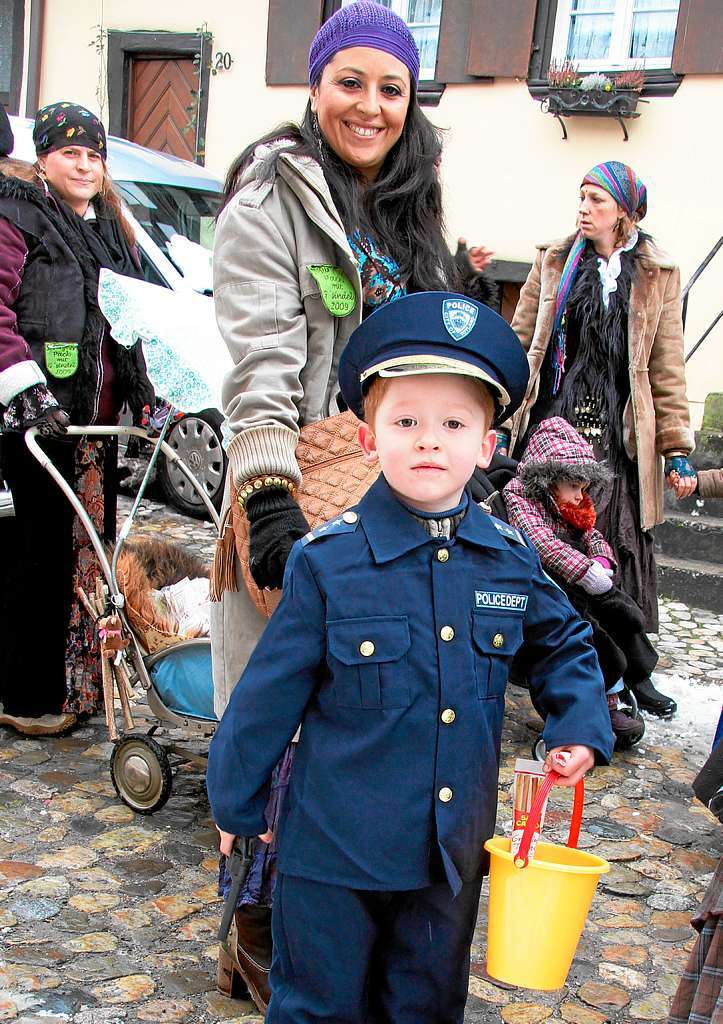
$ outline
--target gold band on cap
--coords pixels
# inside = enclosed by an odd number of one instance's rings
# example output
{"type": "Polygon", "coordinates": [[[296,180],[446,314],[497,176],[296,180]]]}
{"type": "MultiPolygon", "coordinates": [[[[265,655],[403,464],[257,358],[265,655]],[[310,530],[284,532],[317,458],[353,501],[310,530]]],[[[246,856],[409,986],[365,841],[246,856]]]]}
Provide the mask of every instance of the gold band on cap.
{"type": "Polygon", "coordinates": [[[435,373],[445,373],[461,375],[480,380],[490,385],[496,393],[503,409],[511,402],[509,394],[505,388],[485,371],[471,363],[447,357],[423,354],[399,356],[377,363],[366,369],[359,377],[360,384],[375,374],[384,377],[408,376],[435,373]]]}

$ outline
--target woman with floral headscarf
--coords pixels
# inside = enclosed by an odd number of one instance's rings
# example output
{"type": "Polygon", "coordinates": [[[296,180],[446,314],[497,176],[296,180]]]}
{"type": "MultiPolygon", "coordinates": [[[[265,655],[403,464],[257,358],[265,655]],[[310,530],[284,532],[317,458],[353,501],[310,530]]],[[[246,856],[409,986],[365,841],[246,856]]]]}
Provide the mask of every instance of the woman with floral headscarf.
{"type": "MultiPolygon", "coordinates": [[[[679,269],[637,226],[647,211],[647,189],[632,168],[614,160],[595,166],[581,181],[576,234],[559,241],[541,245],[520,297],[512,325],[528,353],[530,380],[526,401],[510,426],[510,450],[520,456],[530,433],[543,419],[561,415],[593,446],[597,460],[606,460],[613,472],[613,484],[598,502],[598,527],[613,547],[619,570],[619,584],[643,610],[648,631],[657,632],[656,570],[653,547],[653,527],[663,520],[663,477],[680,498],[693,492],[696,475],[687,458],[694,446],[685,387],[679,269]]],[[[641,706],[654,713],[669,713],[671,701],[649,684],[636,692],[641,706]]]]}
{"type": "Polygon", "coordinates": [[[77,599],[75,586],[93,587],[98,570],[88,538],[64,495],[26,448],[23,435],[30,426],[38,427],[41,445],[82,501],[100,535],[115,542],[116,444],[107,439],[67,437],[67,425],[116,424],[121,407],[127,403],[137,423],[154,397],[139,344],[129,351],[115,343],[96,300],[101,267],[132,277],[140,275],[132,231],[124,219],[106,169],[106,136],[101,122],[85,107],[60,101],[38,110],[33,135],[38,160],[32,166],[17,160],[0,161],[0,428],[3,432],[0,469],[14,496],[15,518],[2,523],[3,586],[0,613],[0,723],[27,735],[55,735],[67,731],[82,717],[95,712],[101,702],[100,669],[91,622],[77,599]]]}

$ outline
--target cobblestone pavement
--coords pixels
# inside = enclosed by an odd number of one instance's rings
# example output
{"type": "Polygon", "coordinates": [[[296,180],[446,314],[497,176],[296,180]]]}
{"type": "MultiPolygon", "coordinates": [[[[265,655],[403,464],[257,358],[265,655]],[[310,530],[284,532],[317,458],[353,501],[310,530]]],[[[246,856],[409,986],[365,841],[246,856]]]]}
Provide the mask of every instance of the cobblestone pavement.
{"type": "MultiPolygon", "coordinates": [[[[0,1019],[23,1024],[204,1021],[261,1020],[250,1003],[225,999],[215,991],[216,930],[218,923],[215,841],[200,769],[186,765],[176,771],[170,802],[153,816],[137,816],[116,798],[108,772],[110,749],[101,720],[94,720],[68,737],[31,742],[0,728],[0,1019]]],[[[565,988],[547,993],[505,989],[488,981],[484,972],[486,931],[484,899],[473,948],[467,1024],[533,1024],[543,1021],[601,1024],[606,1021],[663,1020],[694,937],[688,923],[721,853],[721,835],[715,819],[691,797],[690,784],[710,742],[720,708],[723,661],[723,619],[674,603],[664,603],[658,646],[666,658],[656,682],[680,702],[678,718],[665,724],[647,718],[648,733],[637,750],[616,756],[612,767],[596,770],[588,781],[581,846],[609,859],[613,871],[603,879],[565,988]]],[[[526,722],[533,716],[525,691],[510,687],[503,745],[498,830],[506,828],[511,814],[510,790],[514,757],[527,756],[534,737],[526,722]]],[[[212,529],[146,501],[138,529],[178,540],[209,559],[214,545],[212,529]]],[[[570,794],[558,792],[551,801],[545,836],[564,842],[570,794]]],[[[550,941],[554,941],[555,921],[548,921],[550,941]]]]}

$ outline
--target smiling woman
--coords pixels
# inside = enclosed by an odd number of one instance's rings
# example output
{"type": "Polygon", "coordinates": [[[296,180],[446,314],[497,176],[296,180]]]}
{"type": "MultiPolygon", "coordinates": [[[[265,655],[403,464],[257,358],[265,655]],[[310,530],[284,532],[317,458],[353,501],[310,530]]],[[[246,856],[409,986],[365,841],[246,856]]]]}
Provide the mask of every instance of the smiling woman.
{"type": "Polygon", "coordinates": [[[61,101],[37,111],[33,136],[37,160],[34,166],[17,160],[0,163],[0,420],[3,432],[1,471],[12,491],[16,514],[11,542],[3,535],[3,582],[0,613],[0,723],[27,735],[53,735],[66,731],[100,706],[99,665],[93,641],[93,626],[76,597],[76,585],[91,590],[97,573],[93,551],[83,530],[76,530],[72,506],[27,450],[22,433],[37,426],[44,449],[83,502],[98,532],[108,541],[115,541],[116,447],[112,442],[65,438],[67,424],[116,424],[121,407],[127,403],[137,423],[153,395],[139,343],[130,351],[115,343],[97,302],[100,267],[131,277],[140,276],[132,235],[105,170],[106,134],[99,120],[83,106],[61,101]],[[35,645],[31,660],[20,638],[26,635],[28,611],[41,595],[44,609],[41,642],[35,645]]]}
{"type": "Polygon", "coordinates": [[[101,191],[104,174],[104,162],[100,153],[82,146],[68,146],[61,149],[52,151],[38,158],[38,164],[47,180],[51,183],[62,200],[80,216],[85,216],[91,199],[101,191]]]}
{"type": "Polygon", "coordinates": [[[411,86],[409,72],[402,62],[390,54],[363,47],[355,47],[336,54],[323,70],[320,81],[311,87],[311,109],[316,116],[319,129],[325,140],[343,162],[357,171],[369,182],[376,180],[388,153],[401,137],[410,101],[411,86]]]}

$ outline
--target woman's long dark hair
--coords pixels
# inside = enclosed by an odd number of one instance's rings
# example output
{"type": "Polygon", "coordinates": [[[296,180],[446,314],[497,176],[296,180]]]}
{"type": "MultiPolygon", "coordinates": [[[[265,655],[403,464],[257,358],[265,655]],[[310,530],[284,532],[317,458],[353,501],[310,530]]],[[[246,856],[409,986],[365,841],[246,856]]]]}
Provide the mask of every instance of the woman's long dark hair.
{"type": "MultiPolygon", "coordinates": [[[[347,233],[358,230],[372,238],[383,252],[393,257],[400,267],[401,277],[410,291],[458,289],[458,273],[444,238],[441,189],[437,171],[442,149],[441,133],[423,114],[417,102],[415,86],[412,82],[409,107],[401,137],[387,155],[377,180],[361,188],[358,171],[343,162],[326,142],[314,132],[314,116],[308,103],[301,125],[287,122],[246,147],[229,168],[224,189],[224,207],[238,189],[242,176],[259,145],[287,140],[291,143],[284,151],[297,156],[310,156],[320,164],[336,207],[347,233]]],[[[279,151],[275,150],[262,170],[259,184],[275,177],[279,151]]]]}

